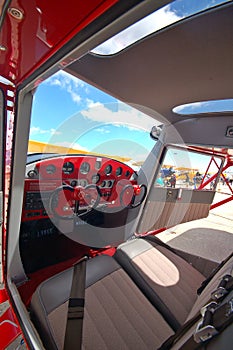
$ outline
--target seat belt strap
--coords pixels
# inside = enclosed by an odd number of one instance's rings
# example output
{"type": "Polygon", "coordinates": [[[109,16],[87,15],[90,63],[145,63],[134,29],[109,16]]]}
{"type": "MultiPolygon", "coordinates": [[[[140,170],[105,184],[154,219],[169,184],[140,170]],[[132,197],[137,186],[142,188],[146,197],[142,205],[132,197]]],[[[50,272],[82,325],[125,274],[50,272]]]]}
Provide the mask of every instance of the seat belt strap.
{"type": "Polygon", "coordinates": [[[178,253],[177,250],[164,242],[160,240],[157,236],[149,235],[144,237],[142,236],[141,238],[151,242],[154,243],[158,244],[158,245],[163,247],[176,254],[177,255],[178,255],[183,259],[184,259],[183,257],[179,255],[179,251],[178,253]]]}
{"type": "MultiPolygon", "coordinates": [[[[222,332],[222,330],[233,321],[233,297],[229,302],[219,305],[224,299],[233,289],[233,277],[228,274],[222,277],[218,286],[216,290],[211,293],[211,297],[212,301],[200,310],[203,317],[202,322],[199,322],[197,329],[194,335],[192,334],[186,342],[181,348],[183,350],[190,350],[199,348],[201,344],[197,345],[197,338],[202,339],[207,338],[206,334],[209,334],[209,339],[210,339],[219,332],[220,328],[222,332]],[[224,307],[225,304],[227,304],[228,311],[230,317],[223,319],[219,318],[224,307]],[[217,326],[214,324],[210,324],[213,318],[217,322],[221,322],[217,326]],[[215,308],[217,311],[217,306],[219,306],[219,311],[218,310],[215,315],[215,308]],[[214,315],[212,318],[212,314],[214,315]]],[[[161,346],[158,350],[167,350],[171,348],[173,344],[177,342],[192,326],[200,320],[200,313],[198,312],[194,317],[189,320],[173,335],[166,340],[161,346]]]]}
{"type": "Polygon", "coordinates": [[[228,260],[230,260],[231,257],[233,257],[233,253],[231,253],[228,257],[219,264],[216,269],[214,269],[210,275],[202,282],[200,287],[198,288],[197,293],[199,296],[205,288],[214,276],[225,264],[228,260]]]}
{"type": "Polygon", "coordinates": [[[178,331],[167,339],[157,350],[167,350],[171,348],[173,344],[179,340],[200,318],[200,314],[198,312],[198,315],[196,315],[191,319],[186,322],[178,331]]]}
{"type": "Polygon", "coordinates": [[[83,321],[84,313],[85,295],[86,273],[86,265],[87,257],[84,257],[75,264],[73,270],[73,274],[72,283],[69,301],[68,307],[68,311],[66,328],[64,344],[63,350],[80,350],[82,345],[82,337],[83,321]]]}

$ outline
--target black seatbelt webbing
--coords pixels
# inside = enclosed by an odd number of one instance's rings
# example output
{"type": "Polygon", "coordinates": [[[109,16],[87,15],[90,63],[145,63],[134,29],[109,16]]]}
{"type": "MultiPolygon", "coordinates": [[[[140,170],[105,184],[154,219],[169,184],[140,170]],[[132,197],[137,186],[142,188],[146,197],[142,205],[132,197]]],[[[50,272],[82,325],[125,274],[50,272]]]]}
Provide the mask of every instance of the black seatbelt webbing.
{"type": "MultiPolygon", "coordinates": [[[[202,322],[200,322],[194,336],[192,334],[185,343],[181,346],[180,350],[190,350],[197,349],[201,347],[211,340],[214,336],[223,331],[233,320],[233,298],[226,302],[224,302],[225,298],[233,289],[233,277],[230,275],[224,275],[220,281],[219,285],[216,290],[211,293],[211,297],[212,301],[207,306],[202,309],[204,309],[202,322]]],[[[200,320],[201,314],[198,312],[194,317],[189,320],[174,334],[165,341],[158,350],[167,350],[171,348],[192,326],[200,320]]]]}
{"type": "Polygon", "coordinates": [[[198,312],[198,315],[196,315],[191,319],[184,324],[178,331],[167,339],[157,350],[167,350],[171,348],[173,344],[179,340],[200,318],[200,314],[198,312]]]}
{"type": "Polygon", "coordinates": [[[214,276],[225,264],[228,260],[230,260],[231,257],[233,257],[233,251],[231,254],[218,265],[216,269],[214,269],[210,275],[204,280],[199,288],[198,287],[197,294],[200,295],[205,288],[214,276]]]}
{"type": "Polygon", "coordinates": [[[150,235],[143,237],[144,236],[140,237],[140,238],[150,241],[150,242],[155,243],[163,247],[176,254],[177,255],[178,255],[183,259],[185,259],[181,256],[180,256],[178,252],[172,247],[158,238],[158,237],[151,235],[150,235]]]}
{"type": "Polygon", "coordinates": [[[73,270],[73,274],[72,283],[69,301],[68,310],[66,329],[65,335],[64,346],[63,350],[80,350],[82,345],[82,338],[83,320],[84,314],[85,294],[86,272],[86,263],[87,257],[84,257],[75,264],[73,270]]]}

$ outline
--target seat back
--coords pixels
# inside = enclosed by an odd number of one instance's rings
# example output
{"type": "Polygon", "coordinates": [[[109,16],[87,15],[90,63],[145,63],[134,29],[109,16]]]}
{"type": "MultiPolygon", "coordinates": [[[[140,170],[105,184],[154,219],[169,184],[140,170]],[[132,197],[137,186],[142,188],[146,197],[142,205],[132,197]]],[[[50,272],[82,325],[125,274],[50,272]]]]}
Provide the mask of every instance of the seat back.
{"type": "Polygon", "coordinates": [[[182,188],[160,188],[155,185],[151,190],[150,194],[149,194],[137,232],[141,233],[156,230],[160,228],[169,227],[182,223],[198,219],[207,217],[209,213],[210,207],[214,197],[215,192],[210,190],[206,191],[202,191],[182,188]]]}

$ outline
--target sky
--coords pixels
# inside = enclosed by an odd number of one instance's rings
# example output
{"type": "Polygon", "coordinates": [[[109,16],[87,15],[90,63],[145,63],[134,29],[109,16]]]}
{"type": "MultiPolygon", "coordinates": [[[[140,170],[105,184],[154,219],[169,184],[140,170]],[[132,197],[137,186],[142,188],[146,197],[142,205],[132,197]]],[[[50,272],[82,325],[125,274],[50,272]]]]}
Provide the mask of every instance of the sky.
{"type": "Polygon", "coordinates": [[[221,164],[221,158],[217,157],[217,156],[212,159],[212,156],[190,151],[191,150],[180,149],[169,147],[163,162],[164,165],[168,166],[172,166],[173,169],[179,169],[186,168],[198,170],[204,176],[206,170],[208,166],[208,173],[213,174],[217,172],[221,164]]]}
{"type": "Polygon", "coordinates": [[[153,147],[154,142],[149,135],[150,128],[156,123],[151,118],[132,108],[120,102],[104,93],[64,72],[59,72],[39,86],[34,98],[32,117],[30,132],[30,139],[32,140],[64,146],[87,151],[94,153],[98,153],[123,156],[140,160],[144,159],[149,150],[153,147]]]}
{"type": "MultiPolygon", "coordinates": [[[[143,160],[155,142],[149,136],[149,132],[155,121],[136,110],[129,107],[110,96],[62,71],[60,71],[48,79],[39,86],[34,96],[30,134],[30,139],[42,142],[55,144],[92,152],[100,152],[106,154],[116,154],[132,158],[136,160],[143,160]]],[[[200,1],[178,0],[153,14],[147,17],[143,23],[139,23],[112,38],[95,50],[99,53],[108,54],[120,50],[142,36],[176,21],[201,9],[216,5],[222,0],[204,0],[200,1]]],[[[185,113],[194,112],[202,108],[206,111],[212,108],[209,104],[202,101],[197,104],[177,107],[176,113],[185,113]]],[[[233,110],[233,100],[228,100],[225,104],[227,110],[233,110]]],[[[223,106],[222,102],[216,107],[222,110],[223,106]]]]}

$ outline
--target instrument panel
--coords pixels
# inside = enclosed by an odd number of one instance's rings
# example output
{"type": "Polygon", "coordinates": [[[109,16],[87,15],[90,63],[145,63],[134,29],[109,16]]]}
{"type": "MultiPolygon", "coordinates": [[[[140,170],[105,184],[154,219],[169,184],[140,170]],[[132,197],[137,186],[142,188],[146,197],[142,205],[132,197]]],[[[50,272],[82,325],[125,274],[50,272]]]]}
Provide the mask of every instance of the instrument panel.
{"type": "Polygon", "coordinates": [[[69,156],[53,156],[50,158],[37,161],[28,165],[26,171],[24,201],[22,221],[26,221],[38,219],[43,219],[48,217],[48,203],[51,193],[57,188],[62,185],[68,185],[73,187],[80,186],[85,187],[91,184],[95,184],[99,187],[101,194],[101,203],[107,203],[108,206],[120,206],[118,195],[119,193],[119,186],[122,187],[127,184],[137,184],[136,180],[137,176],[134,170],[128,165],[116,160],[105,157],[101,157],[88,155],[71,155],[69,156]]]}
{"type": "Polygon", "coordinates": [[[24,197],[20,233],[20,253],[26,273],[31,273],[40,269],[71,258],[77,254],[80,244],[95,247],[101,246],[95,245],[96,237],[105,237],[102,246],[109,245],[108,239],[115,239],[115,235],[121,237],[124,231],[120,228],[127,222],[128,206],[121,206],[125,196],[131,200],[133,191],[126,190],[122,197],[123,188],[132,185],[137,185],[137,175],[131,167],[119,161],[108,158],[88,155],[69,155],[63,156],[53,154],[49,155],[33,154],[28,156],[28,162],[26,167],[24,191],[24,197]],[[90,215],[86,214],[83,218],[76,217],[70,221],[62,218],[57,220],[52,210],[52,202],[58,213],[62,208],[62,215],[70,212],[74,214],[73,208],[78,201],[79,214],[89,210],[96,198],[97,192],[94,186],[98,186],[98,203],[90,215]],[[78,199],[70,200],[69,196],[73,195],[72,191],[62,190],[67,187],[77,189],[83,189],[87,196],[91,195],[91,200],[85,204],[78,199]],[[67,238],[66,233],[74,230],[76,237],[82,236],[86,239],[80,241],[67,238]],[[94,240],[93,244],[85,241],[89,236],[94,240]],[[111,228],[114,228],[114,235],[108,233],[111,228]],[[61,188],[61,192],[57,196],[57,190],[61,188]],[[55,254],[50,254],[52,249],[55,254]]]}

